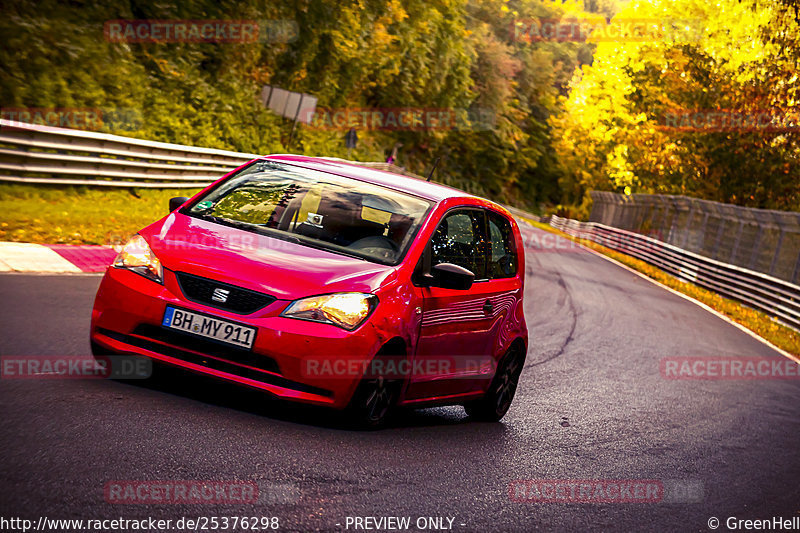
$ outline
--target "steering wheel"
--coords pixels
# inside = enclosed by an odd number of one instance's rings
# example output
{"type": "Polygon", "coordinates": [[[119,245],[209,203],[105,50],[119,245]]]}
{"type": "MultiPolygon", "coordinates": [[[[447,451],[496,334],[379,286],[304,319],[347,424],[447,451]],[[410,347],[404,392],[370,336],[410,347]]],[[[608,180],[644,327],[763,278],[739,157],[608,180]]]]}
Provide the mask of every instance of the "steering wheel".
{"type": "Polygon", "coordinates": [[[397,245],[390,239],[384,236],[369,236],[357,240],[351,243],[348,247],[372,255],[385,259],[392,259],[398,251],[397,245]]]}

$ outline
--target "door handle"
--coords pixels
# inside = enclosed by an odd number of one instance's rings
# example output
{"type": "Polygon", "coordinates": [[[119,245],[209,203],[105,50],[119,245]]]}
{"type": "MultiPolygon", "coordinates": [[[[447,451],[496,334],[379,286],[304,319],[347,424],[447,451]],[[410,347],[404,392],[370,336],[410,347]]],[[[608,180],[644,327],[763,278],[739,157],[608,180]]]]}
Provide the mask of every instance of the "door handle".
{"type": "Polygon", "coordinates": [[[487,300],[483,306],[483,310],[485,314],[491,314],[493,311],[493,305],[491,301],[487,300]]]}

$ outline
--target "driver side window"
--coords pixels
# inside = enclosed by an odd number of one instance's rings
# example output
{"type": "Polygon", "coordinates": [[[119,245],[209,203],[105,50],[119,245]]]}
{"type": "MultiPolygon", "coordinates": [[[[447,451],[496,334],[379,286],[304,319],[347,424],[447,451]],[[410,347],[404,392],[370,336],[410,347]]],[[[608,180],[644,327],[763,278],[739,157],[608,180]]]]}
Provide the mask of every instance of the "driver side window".
{"type": "Polygon", "coordinates": [[[486,279],[486,252],[487,240],[485,236],[485,216],[482,210],[472,209],[451,211],[442,219],[431,240],[431,266],[443,263],[451,263],[472,271],[475,275],[475,280],[481,280],[486,279]]]}

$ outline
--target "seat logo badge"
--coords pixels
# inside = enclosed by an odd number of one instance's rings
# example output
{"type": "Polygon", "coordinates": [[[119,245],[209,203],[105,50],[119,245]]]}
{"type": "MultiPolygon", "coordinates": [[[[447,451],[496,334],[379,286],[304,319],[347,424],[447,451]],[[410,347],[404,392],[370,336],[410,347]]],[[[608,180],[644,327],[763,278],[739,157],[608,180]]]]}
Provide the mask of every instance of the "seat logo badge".
{"type": "Polygon", "coordinates": [[[229,291],[221,288],[215,288],[212,295],[212,300],[217,302],[224,303],[227,301],[229,295],[229,291]]]}

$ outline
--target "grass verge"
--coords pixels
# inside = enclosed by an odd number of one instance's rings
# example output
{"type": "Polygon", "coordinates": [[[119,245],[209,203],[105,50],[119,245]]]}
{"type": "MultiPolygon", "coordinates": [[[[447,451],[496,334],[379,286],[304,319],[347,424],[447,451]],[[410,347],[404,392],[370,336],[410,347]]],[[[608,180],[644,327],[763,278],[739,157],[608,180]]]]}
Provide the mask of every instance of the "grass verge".
{"type": "Polygon", "coordinates": [[[647,276],[708,306],[755,333],[774,345],[800,358],[800,333],[778,322],[767,314],[750,308],[693,284],[681,281],[669,274],[640,260],[587,240],[571,236],[548,225],[528,219],[524,219],[533,226],[559,235],[605,255],[647,276]]]}
{"type": "Polygon", "coordinates": [[[124,240],[145,226],[168,214],[168,199],[177,196],[191,196],[199,190],[191,189],[158,190],[152,189],[121,189],[97,187],[46,186],[18,184],[0,184],[0,241],[31,242],[43,244],[113,244],[124,240]]]}

